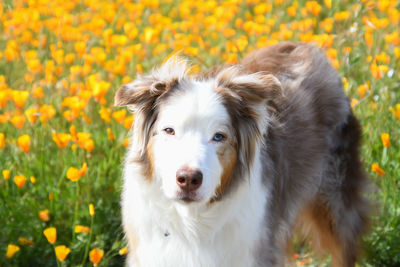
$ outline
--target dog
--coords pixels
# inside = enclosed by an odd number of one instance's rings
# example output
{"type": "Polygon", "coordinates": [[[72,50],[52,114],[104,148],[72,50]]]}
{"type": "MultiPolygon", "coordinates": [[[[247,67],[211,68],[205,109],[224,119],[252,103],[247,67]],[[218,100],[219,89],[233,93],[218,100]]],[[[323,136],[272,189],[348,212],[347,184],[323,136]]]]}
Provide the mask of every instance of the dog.
{"type": "Polygon", "coordinates": [[[359,124],[352,112],[348,99],[345,95],[339,75],[329,63],[323,51],[311,44],[285,42],[254,51],[235,65],[219,67],[201,74],[190,74],[187,62],[177,57],[170,58],[164,65],[120,88],[115,95],[115,106],[127,106],[136,113],[131,142],[126,158],[123,174],[122,221],[128,244],[127,266],[181,266],[185,267],[240,266],[285,266],[293,263],[288,253],[294,233],[310,239],[317,250],[331,255],[332,266],[354,266],[360,251],[360,238],[367,228],[370,204],[364,195],[368,185],[359,156],[359,149],[361,133],[359,124]]]}

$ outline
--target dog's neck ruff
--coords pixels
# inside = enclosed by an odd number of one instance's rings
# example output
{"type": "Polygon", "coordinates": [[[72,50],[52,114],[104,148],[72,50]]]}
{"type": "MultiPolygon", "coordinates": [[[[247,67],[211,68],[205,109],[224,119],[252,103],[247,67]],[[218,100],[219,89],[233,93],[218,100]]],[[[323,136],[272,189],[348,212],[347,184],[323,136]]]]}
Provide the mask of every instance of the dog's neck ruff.
{"type": "Polygon", "coordinates": [[[166,199],[156,181],[150,184],[136,176],[130,176],[139,168],[133,164],[129,164],[125,170],[126,174],[132,174],[124,177],[128,189],[123,191],[125,208],[134,209],[135,213],[123,218],[131,220],[124,225],[127,232],[140,233],[138,237],[138,244],[135,252],[141,266],[205,266],[209,267],[256,266],[254,255],[259,238],[264,235],[265,212],[260,213],[264,208],[269,197],[269,193],[261,182],[261,167],[258,151],[249,177],[243,177],[247,180],[251,179],[251,182],[243,182],[233,191],[218,201],[211,203],[195,204],[186,204],[166,199]],[[158,257],[153,257],[155,252],[158,257]]]}

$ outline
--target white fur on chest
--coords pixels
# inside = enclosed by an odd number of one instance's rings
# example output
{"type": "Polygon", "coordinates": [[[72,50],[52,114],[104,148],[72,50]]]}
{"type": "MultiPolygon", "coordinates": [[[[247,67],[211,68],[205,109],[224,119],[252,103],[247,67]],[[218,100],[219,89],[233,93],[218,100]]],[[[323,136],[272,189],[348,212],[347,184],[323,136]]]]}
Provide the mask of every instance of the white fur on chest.
{"type": "Polygon", "coordinates": [[[157,182],[149,183],[142,178],[135,164],[128,164],[125,169],[122,203],[123,221],[125,231],[129,240],[136,240],[136,244],[130,244],[131,249],[135,245],[135,250],[129,257],[127,266],[172,266],[176,267],[201,266],[209,267],[236,266],[256,266],[255,257],[255,252],[261,238],[266,235],[265,208],[268,196],[267,190],[262,184],[260,177],[261,169],[257,159],[253,166],[252,177],[240,184],[237,191],[231,193],[221,200],[205,206],[199,206],[180,204],[164,197],[157,182]]]}

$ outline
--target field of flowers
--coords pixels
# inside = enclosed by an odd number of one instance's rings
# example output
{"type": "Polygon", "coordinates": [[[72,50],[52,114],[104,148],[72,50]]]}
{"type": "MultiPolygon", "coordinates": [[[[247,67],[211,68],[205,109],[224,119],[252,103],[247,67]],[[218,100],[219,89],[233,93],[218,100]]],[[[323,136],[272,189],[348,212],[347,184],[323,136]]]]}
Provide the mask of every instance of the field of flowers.
{"type": "MultiPolygon", "coordinates": [[[[364,237],[365,251],[360,266],[399,266],[400,262],[400,52],[400,2],[395,0],[332,1],[236,0],[223,1],[163,0],[130,1],[126,0],[2,0],[0,6],[0,266],[122,266],[126,250],[120,223],[119,197],[121,190],[121,170],[124,153],[129,141],[127,136],[135,116],[125,110],[113,107],[113,95],[121,84],[129,82],[138,74],[149,70],[177,51],[189,58],[193,66],[192,72],[198,72],[218,64],[235,63],[249,51],[285,40],[315,42],[323,49],[343,78],[344,87],[364,130],[362,153],[364,164],[374,186],[369,196],[376,204],[370,232],[364,237]]],[[[300,243],[296,255],[298,265],[318,266],[329,264],[329,259],[319,264],[300,243]]]]}

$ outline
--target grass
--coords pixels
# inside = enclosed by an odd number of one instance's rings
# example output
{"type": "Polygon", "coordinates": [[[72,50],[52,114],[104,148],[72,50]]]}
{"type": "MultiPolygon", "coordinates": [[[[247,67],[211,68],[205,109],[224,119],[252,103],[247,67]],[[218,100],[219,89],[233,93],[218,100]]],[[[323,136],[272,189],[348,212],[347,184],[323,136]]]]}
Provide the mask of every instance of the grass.
{"type": "MultiPolygon", "coordinates": [[[[398,266],[400,262],[400,196],[399,192],[400,172],[400,69],[399,2],[387,0],[373,1],[257,1],[166,1],[148,0],[135,3],[126,0],[104,1],[77,0],[71,1],[44,1],[7,0],[0,3],[0,218],[1,224],[0,247],[0,266],[7,266],[122,266],[125,245],[121,228],[119,198],[121,191],[121,169],[133,116],[113,106],[113,95],[119,86],[132,80],[139,73],[146,72],[177,51],[191,60],[194,73],[219,64],[235,63],[249,51],[284,40],[314,42],[324,49],[343,79],[346,93],[352,101],[353,108],[363,127],[362,157],[365,169],[369,173],[373,189],[369,196],[376,206],[370,231],[364,238],[365,252],[359,266],[398,266]],[[57,233],[54,244],[50,243],[43,231],[53,226],[57,233]],[[389,133],[390,146],[382,141],[382,133],[389,133]],[[89,203],[94,205],[94,214],[89,212],[89,203]],[[55,246],[64,253],[55,254],[55,246]],[[372,170],[373,163],[377,163],[379,167],[372,170]]],[[[305,248],[299,248],[297,265],[322,266],[305,248]]]]}

